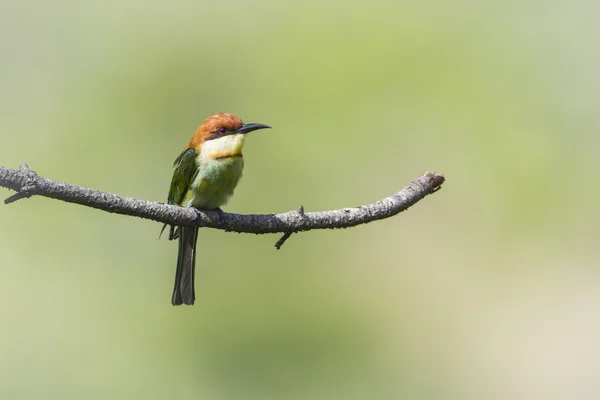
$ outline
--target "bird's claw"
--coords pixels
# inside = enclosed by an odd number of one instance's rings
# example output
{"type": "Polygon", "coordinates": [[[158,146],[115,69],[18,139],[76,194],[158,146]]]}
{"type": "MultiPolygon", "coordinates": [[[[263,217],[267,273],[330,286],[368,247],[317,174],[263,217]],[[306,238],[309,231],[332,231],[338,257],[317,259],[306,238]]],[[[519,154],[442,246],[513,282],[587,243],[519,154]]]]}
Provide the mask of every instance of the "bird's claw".
{"type": "Polygon", "coordinates": [[[219,225],[224,225],[225,221],[224,213],[222,209],[221,208],[217,208],[214,210],[218,213],[219,217],[219,222],[218,220],[219,225]]]}
{"type": "MultiPolygon", "coordinates": [[[[224,225],[225,223],[225,218],[224,214],[225,214],[221,208],[218,208],[214,209],[218,214],[219,217],[218,222],[219,225],[224,225]]],[[[194,208],[193,209],[199,217],[201,214],[203,217],[207,214],[204,214],[204,210],[201,210],[194,208]]]]}

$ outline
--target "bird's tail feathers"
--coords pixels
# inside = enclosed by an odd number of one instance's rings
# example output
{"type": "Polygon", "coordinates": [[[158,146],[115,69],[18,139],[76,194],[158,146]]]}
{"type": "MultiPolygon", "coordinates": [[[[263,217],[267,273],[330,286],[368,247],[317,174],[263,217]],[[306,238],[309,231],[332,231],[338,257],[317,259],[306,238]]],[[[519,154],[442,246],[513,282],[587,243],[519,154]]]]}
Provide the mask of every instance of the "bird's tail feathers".
{"type": "MultiPolygon", "coordinates": [[[[198,228],[194,227],[178,227],[174,233],[170,233],[169,237],[177,235],[179,239],[178,257],[174,289],[172,299],[172,305],[179,305],[184,304],[189,305],[194,304],[195,297],[194,282],[195,269],[196,249],[196,245],[198,232],[198,228]]],[[[173,232],[173,227],[170,231],[173,232]]]]}

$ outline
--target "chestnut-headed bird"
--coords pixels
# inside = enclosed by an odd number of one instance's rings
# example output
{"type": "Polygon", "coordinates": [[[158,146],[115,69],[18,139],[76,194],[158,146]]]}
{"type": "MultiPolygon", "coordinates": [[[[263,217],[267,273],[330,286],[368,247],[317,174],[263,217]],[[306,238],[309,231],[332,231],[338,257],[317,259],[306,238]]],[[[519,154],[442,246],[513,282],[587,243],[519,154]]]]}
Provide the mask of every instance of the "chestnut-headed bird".
{"type": "MultiPolygon", "coordinates": [[[[177,158],[174,163],[175,169],[168,196],[168,203],[185,207],[191,207],[222,212],[220,208],[228,201],[241,177],[244,163],[242,151],[246,134],[259,129],[270,128],[270,126],[252,123],[246,124],[238,117],[230,114],[220,113],[206,119],[189,142],[186,149],[177,158]]],[[[195,299],[194,280],[198,227],[176,227],[171,226],[169,240],[179,238],[178,256],[174,289],[172,297],[172,305],[193,304],[195,299]]]]}

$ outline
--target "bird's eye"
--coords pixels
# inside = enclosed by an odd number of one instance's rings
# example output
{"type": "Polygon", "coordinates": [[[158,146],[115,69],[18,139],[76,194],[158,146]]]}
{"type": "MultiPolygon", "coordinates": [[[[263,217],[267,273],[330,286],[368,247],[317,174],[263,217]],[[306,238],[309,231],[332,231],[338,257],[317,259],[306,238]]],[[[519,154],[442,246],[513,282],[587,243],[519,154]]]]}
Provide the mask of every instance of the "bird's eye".
{"type": "Polygon", "coordinates": [[[227,129],[223,127],[221,127],[218,132],[221,134],[225,134],[227,131],[227,129]]]}

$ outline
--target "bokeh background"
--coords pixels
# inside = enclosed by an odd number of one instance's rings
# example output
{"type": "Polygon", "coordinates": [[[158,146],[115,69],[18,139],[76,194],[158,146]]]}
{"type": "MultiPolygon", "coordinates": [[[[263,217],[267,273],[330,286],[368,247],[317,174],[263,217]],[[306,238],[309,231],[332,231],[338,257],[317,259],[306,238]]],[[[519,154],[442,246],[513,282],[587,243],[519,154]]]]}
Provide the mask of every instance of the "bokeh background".
{"type": "Polygon", "coordinates": [[[0,397],[8,399],[169,399],[600,399],[600,328],[599,171],[600,45],[599,8],[594,1],[417,2],[141,1],[0,1],[0,165],[15,168],[23,161],[43,176],[129,196],[165,202],[174,160],[205,117],[220,111],[235,113],[248,122],[270,123],[275,129],[250,135],[245,151],[245,176],[226,210],[241,213],[283,212],[303,205],[309,212],[370,203],[397,191],[427,170],[445,174],[445,188],[397,217],[344,231],[316,231],[294,235],[279,252],[272,247],[279,236],[242,235],[207,229],[200,232],[196,306],[175,308],[170,305],[177,244],[158,239],[159,224],[38,197],[0,207],[0,397]]]}

